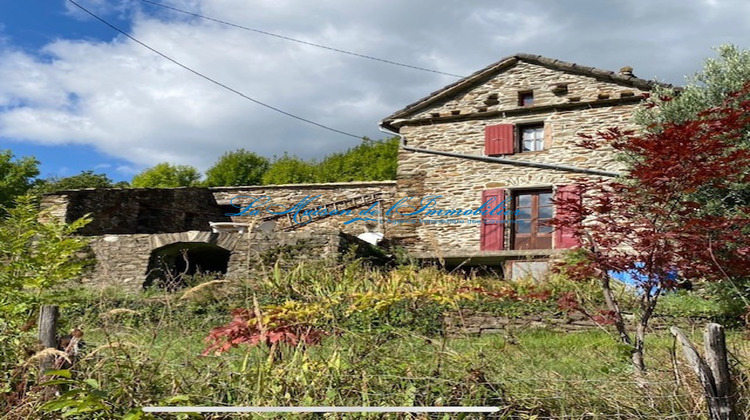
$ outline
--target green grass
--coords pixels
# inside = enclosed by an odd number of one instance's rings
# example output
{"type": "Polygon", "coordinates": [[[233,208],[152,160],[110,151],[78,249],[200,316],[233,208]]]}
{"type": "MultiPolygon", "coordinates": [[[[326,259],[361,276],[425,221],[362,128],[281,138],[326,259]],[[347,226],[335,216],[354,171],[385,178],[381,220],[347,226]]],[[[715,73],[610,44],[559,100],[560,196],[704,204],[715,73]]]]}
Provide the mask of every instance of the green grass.
{"type": "MultiPolygon", "coordinates": [[[[63,309],[63,329],[78,326],[84,330],[86,346],[72,374],[81,388],[85,378],[97,381],[106,410],[80,418],[116,418],[138,406],[172,404],[203,405],[378,405],[487,405],[500,407],[505,418],[654,418],[668,413],[702,418],[702,395],[693,373],[684,366],[680,353],[673,355],[673,341],[666,331],[650,333],[647,340],[648,389],[639,386],[633,373],[628,346],[620,345],[611,331],[601,330],[567,333],[538,329],[518,329],[491,336],[447,338],[435,333],[435,324],[447,304],[432,301],[396,302],[383,311],[366,311],[351,319],[344,318],[341,311],[324,327],[333,333],[318,346],[281,347],[277,354],[264,345],[253,347],[241,346],[221,355],[200,356],[207,344],[203,341],[213,327],[229,322],[231,308],[251,307],[254,293],[265,306],[291,299],[311,303],[336,293],[419,289],[421,283],[439,289],[445,285],[469,284],[499,291],[511,288],[520,294],[539,291],[538,287],[522,283],[510,284],[487,278],[462,278],[431,269],[402,268],[392,273],[383,273],[349,264],[338,268],[298,267],[289,271],[269,270],[268,277],[192,294],[190,299],[180,299],[184,293],[164,294],[156,290],[131,296],[115,290],[74,292],[63,309]]],[[[550,298],[525,304],[517,300],[471,301],[468,305],[508,315],[553,310],[556,296],[571,290],[588,303],[599,304],[592,285],[568,284],[558,279],[544,286],[553,293],[550,298]]],[[[750,349],[739,333],[729,333],[730,348],[736,360],[747,360],[750,349]]],[[[689,299],[676,294],[665,308],[690,308],[689,299]]],[[[28,405],[38,415],[42,399],[30,393],[28,405]]],[[[700,343],[702,331],[687,331],[695,342],[700,343]]],[[[736,365],[735,373],[748,374],[742,365],[736,365]]]]}

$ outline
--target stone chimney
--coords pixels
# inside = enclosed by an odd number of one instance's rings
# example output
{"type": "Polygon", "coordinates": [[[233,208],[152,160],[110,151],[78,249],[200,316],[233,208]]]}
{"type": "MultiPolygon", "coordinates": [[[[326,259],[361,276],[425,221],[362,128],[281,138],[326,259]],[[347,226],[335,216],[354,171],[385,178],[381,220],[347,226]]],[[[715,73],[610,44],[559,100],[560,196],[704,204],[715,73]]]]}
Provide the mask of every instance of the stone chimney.
{"type": "Polygon", "coordinates": [[[633,68],[629,66],[624,66],[626,67],[622,67],[619,72],[620,75],[634,77],[633,70],[633,68]]]}

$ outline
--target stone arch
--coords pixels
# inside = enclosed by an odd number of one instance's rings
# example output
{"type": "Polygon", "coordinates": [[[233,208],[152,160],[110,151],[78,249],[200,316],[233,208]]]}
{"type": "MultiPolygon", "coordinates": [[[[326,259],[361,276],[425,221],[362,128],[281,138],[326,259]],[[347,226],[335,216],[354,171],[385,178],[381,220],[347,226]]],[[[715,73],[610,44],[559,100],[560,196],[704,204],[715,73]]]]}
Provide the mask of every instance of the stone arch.
{"type": "Polygon", "coordinates": [[[198,231],[150,235],[149,239],[150,245],[150,253],[148,265],[145,275],[144,287],[159,285],[172,289],[185,286],[185,276],[191,276],[199,273],[212,273],[222,276],[227,273],[231,254],[240,236],[236,233],[217,233],[198,231]]]}
{"type": "Polygon", "coordinates": [[[231,252],[214,244],[198,242],[177,242],[152,250],[149,260],[144,287],[156,285],[170,289],[176,289],[186,285],[185,276],[192,276],[199,273],[212,274],[222,276],[227,273],[231,252]]]}

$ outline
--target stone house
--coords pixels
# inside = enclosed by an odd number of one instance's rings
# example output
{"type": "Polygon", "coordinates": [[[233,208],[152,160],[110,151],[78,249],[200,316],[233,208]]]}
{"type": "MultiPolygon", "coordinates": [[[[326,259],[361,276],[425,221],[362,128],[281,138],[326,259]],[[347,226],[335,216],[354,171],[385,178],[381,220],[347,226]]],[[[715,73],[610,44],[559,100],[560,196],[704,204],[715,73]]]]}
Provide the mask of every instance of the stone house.
{"type": "Polygon", "coordinates": [[[546,262],[561,250],[575,245],[575,238],[565,231],[555,231],[544,223],[556,214],[554,197],[577,197],[573,184],[581,177],[610,177],[620,169],[610,150],[588,150],[575,146],[580,134],[591,134],[609,127],[630,128],[633,110],[655,83],[635,77],[628,67],[617,73],[533,55],[517,54],[505,58],[410,105],[380,121],[382,129],[401,136],[397,181],[238,187],[151,189],[92,189],[61,192],[44,196],[42,206],[50,216],[69,221],[90,213],[94,220],[79,233],[89,238],[97,263],[86,281],[136,290],[169,273],[200,269],[219,272],[229,277],[247,275],[253,262],[280,248],[296,249],[295,257],[313,259],[335,255],[348,247],[368,220],[379,224],[378,230],[392,243],[403,246],[414,258],[439,261],[447,265],[489,265],[502,267],[507,277],[534,275],[546,269],[546,262]],[[272,204],[290,209],[302,202],[310,212],[304,224],[287,214],[275,215],[267,205],[261,212],[237,212],[255,201],[266,196],[272,204]],[[305,197],[318,197],[307,203],[305,197]]]}
{"type": "Polygon", "coordinates": [[[467,209],[487,209],[503,203],[502,210],[482,216],[447,211],[452,222],[428,220],[425,210],[414,216],[418,221],[394,225],[390,233],[393,239],[407,247],[415,257],[438,260],[450,265],[467,264],[501,265],[513,277],[546,270],[546,261],[561,250],[576,245],[576,239],[567,232],[555,230],[545,224],[557,211],[552,199],[556,197],[577,198],[574,182],[581,177],[605,178],[617,174],[619,167],[610,149],[589,150],[576,146],[581,134],[592,134],[610,127],[631,128],[633,110],[656,83],[633,76],[632,68],[625,67],[618,73],[528,54],[517,54],[502,59],[399,110],[381,121],[382,130],[398,134],[403,141],[399,156],[396,201],[436,196],[433,208],[467,209]]]}

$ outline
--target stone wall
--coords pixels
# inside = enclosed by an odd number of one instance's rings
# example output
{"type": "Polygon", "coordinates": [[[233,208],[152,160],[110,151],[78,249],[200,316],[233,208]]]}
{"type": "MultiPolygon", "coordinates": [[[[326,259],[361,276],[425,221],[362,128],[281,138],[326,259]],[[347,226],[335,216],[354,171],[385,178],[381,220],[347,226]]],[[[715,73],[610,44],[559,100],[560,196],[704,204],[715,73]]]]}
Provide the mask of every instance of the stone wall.
{"type": "MultiPolygon", "coordinates": [[[[240,209],[230,206],[232,199],[234,204],[244,207],[261,197],[268,197],[268,203],[274,205],[278,211],[281,206],[290,207],[308,197],[312,198],[318,196],[304,208],[311,210],[329,203],[372,194],[379,194],[381,201],[381,209],[390,206],[396,193],[396,181],[375,181],[365,182],[281,185],[275,186],[221,187],[210,188],[217,202],[221,206],[225,213],[238,213],[240,209]]],[[[364,232],[364,224],[359,222],[343,224],[371,206],[358,207],[352,211],[353,216],[331,216],[299,227],[295,230],[300,232],[326,230],[338,230],[352,234],[358,234],[364,232]]],[[[267,212],[262,212],[256,216],[245,215],[231,217],[232,221],[247,223],[258,223],[263,217],[271,215],[267,212]]],[[[278,219],[278,229],[287,226],[286,219],[278,219]]],[[[388,228],[388,224],[382,224],[379,229],[384,233],[388,228]]]]}
{"type": "MultiPolygon", "coordinates": [[[[443,326],[445,334],[452,337],[460,336],[505,333],[532,328],[542,328],[556,331],[569,332],[577,332],[605,328],[609,329],[614,327],[600,325],[578,312],[562,313],[545,313],[522,315],[514,317],[502,316],[487,313],[464,310],[465,311],[446,313],[443,317],[443,326]]],[[[649,328],[653,330],[665,330],[672,326],[677,326],[692,329],[714,321],[707,318],[695,318],[664,316],[654,315],[649,322],[649,328]]],[[[632,322],[633,314],[624,314],[625,322],[632,322]]]]}
{"type": "Polygon", "coordinates": [[[149,269],[149,262],[152,252],[167,245],[190,243],[203,243],[212,244],[230,251],[226,278],[240,278],[255,275],[260,263],[272,264],[281,252],[292,250],[294,261],[335,259],[348,241],[340,236],[338,231],[276,232],[265,233],[259,232],[241,234],[237,233],[214,233],[202,231],[191,231],[178,233],[158,234],[107,235],[90,238],[90,248],[97,261],[93,271],[84,277],[83,283],[90,286],[113,286],[132,291],[136,291],[143,288],[149,269]]]}
{"type": "MultiPolygon", "coordinates": [[[[91,250],[96,259],[96,265],[84,279],[84,284],[114,286],[130,290],[140,290],[150,270],[149,263],[153,252],[173,244],[211,244],[230,252],[226,276],[230,278],[253,275],[253,269],[261,261],[276,258],[280,252],[297,261],[335,259],[355,238],[342,236],[340,232],[356,235],[364,231],[364,222],[343,225],[355,216],[332,216],[304,225],[293,231],[282,231],[283,222],[275,230],[263,231],[255,229],[245,233],[230,232],[212,233],[208,222],[232,221],[255,224],[267,213],[254,217],[228,217],[225,213],[235,213],[239,209],[229,206],[232,197],[245,196],[234,202],[242,205],[255,198],[265,196],[275,205],[291,206],[308,196],[321,196],[306,206],[306,210],[331,202],[377,193],[381,209],[390,204],[395,193],[395,181],[365,182],[245,187],[147,189],[91,189],[60,192],[43,197],[41,206],[47,217],[69,222],[89,213],[94,220],[79,232],[89,238],[91,250]]],[[[383,223],[379,229],[386,232],[388,225],[383,223]]],[[[357,207],[355,213],[367,208],[357,207]]]]}
{"type": "Polygon", "coordinates": [[[534,91],[534,106],[560,105],[579,102],[591,102],[612,99],[625,98],[642,95],[645,91],[631,86],[625,86],[601,80],[592,76],[567,73],[540,65],[519,61],[515,65],[504,71],[499,75],[469,91],[455,96],[419,113],[415,114],[413,118],[421,118],[470,114],[479,112],[506,111],[519,109],[519,92],[534,91]],[[564,93],[558,89],[558,85],[566,85],[564,93]]]}
{"type": "Polygon", "coordinates": [[[78,234],[87,236],[106,234],[144,234],[201,230],[207,230],[209,221],[229,221],[228,217],[224,216],[210,191],[204,188],[138,188],[134,189],[88,189],[68,191],[43,196],[41,207],[50,211],[50,216],[71,222],[87,214],[92,215],[93,221],[80,230],[78,234]]]}
{"type": "MultiPolygon", "coordinates": [[[[480,156],[484,155],[484,129],[488,125],[545,123],[545,150],[501,156],[507,159],[571,166],[579,168],[616,172],[622,167],[615,160],[611,149],[604,147],[596,151],[577,147],[581,134],[593,134],[608,127],[633,128],[632,114],[642,92],[637,89],[600,81],[591,77],[570,74],[523,62],[518,64],[468,92],[449,101],[423,111],[411,118],[395,122],[410,147],[480,156]],[[483,117],[476,113],[464,119],[437,118],[429,123],[419,120],[426,115],[438,115],[479,107],[487,93],[497,93],[499,103],[494,109],[494,114],[483,117]],[[534,89],[534,106],[520,109],[517,102],[518,91],[534,89]],[[552,94],[549,87],[559,82],[567,82],[568,94],[563,97],[552,94]],[[629,100],[623,102],[613,101],[624,93],[629,100]],[[570,97],[579,98],[571,105],[570,97]]],[[[435,207],[443,209],[475,209],[482,205],[482,190],[500,188],[512,189],[552,188],[573,183],[584,175],[579,173],[490,163],[402,150],[399,155],[397,200],[404,197],[440,196],[435,207]]],[[[480,251],[480,224],[477,216],[451,216],[450,219],[463,219],[463,224],[434,224],[414,223],[395,226],[391,233],[395,240],[417,254],[461,253],[468,255],[480,251]]],[[[505,229],[507,244],[511,229],[505,229]]]]}
{"type": "Polygon", "coordinates": [[[597,324],[579,313],[575,312],[566,315],[549,313],[550,314],[532,314],[513,317],[495,315],[487,313],[468,311],[463,311],[459,313],[446,313],[443,318],[443,326],[446,335],[452,337],[466,335],[476,335],[506,333],[510,331],[533,328],[544,328],[558,331],[571,332],[583,331],[600,328],[597,324]]]}

